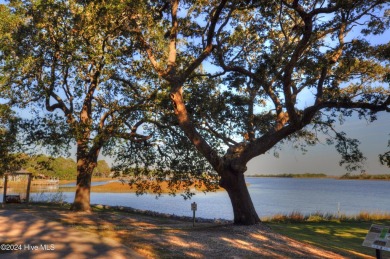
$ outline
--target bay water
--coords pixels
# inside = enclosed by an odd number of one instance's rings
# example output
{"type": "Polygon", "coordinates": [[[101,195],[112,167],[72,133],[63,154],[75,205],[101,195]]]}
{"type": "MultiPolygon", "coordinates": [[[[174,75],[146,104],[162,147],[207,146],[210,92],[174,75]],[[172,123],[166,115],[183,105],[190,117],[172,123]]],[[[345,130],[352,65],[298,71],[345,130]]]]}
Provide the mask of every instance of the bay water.
{"type": "MultiPolygon", "coordinates": [[[[312,214],[318,212],[335,214],[339,213],[353,215],[362,211],[373,212],[383,212],[390,213],[390,181],[362,180],[315,179],[281,178],[261,178],[247,177],[248,187],[255,207],[260,217],[272,216],[279,213],[286,214],[297,212],[304,214],[312,214]]],[[[191,203],[196,201],[197,205],[196,215],[200,217],[214,219],[214,218],[233,219],[233,213],[230,201],[226,192],[221,191],[212,193],[198,193],[189,200],[185,200],[179,195],[174,197],[167,195],[158,198],[154,195],[144,195],[138,196],[132,193],[91,193],[91,204],[101,204],[113,206],[123,206],[183,216],[192,216],[191,203]]],[[[74,198],[74,193],[64,193],[64,200],[71,203],[74,198]]]]}

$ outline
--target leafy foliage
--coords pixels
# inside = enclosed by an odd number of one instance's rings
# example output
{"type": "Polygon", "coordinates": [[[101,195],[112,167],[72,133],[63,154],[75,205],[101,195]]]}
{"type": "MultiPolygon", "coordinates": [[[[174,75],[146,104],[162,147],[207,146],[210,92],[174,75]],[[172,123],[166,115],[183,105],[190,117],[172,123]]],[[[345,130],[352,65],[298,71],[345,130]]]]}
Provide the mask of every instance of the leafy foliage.
{"type": "MultiPolygon", "coordinates": [[[[19,154],[18,157],[23,157],[26,162],[24,166],[23,166],[26,171],[33,173],[33,177],[44,178],[57,178],[61,180],[75,180],[77,175],[77,167],[76,163],[72,158],[56,157],[51,157],[43,154],[30,156],[23,154],[19,154]]],[[[99,160],[98,165],[95,169],[94,175],[107,177],[110,172],[110,168],[105,160],[99,160]]]]}
{"type": "MultiPolygon", "coordinates": [[[[123,37],[124,25],[117,13],[123,8],[118,0],[106,5],[92,4],[80,5],[73,1],[58,2],[52,1],[25,3],[13,0],[9,7],[15,15],[19,14],[24,20],[11,35],[13,39],[2,47],[3,61],[1,68],[3,76],[2,92],[4,97],[8,99],[14,104],[22,108],[28,105],[34,113],[34,119],[26,119],[24,127],[31,142],[40,142],[53,147],[63,144],[82,142],[91,150],[101,147],[101,143],[106,143],[110,136],[126,137],[125,130],[133,132],[127,138],[136,139],[143,136],[136,133],[131,124],[132,120],[137,121],[148,108],[148,103],[153,97],[153,87],[144,82],[138,84],[127,71],[133,69],[132,59],[124,58],[131,54],[132,41],[123,37]],[[46,109],[51,114],[43,113],[42,108],[46,109]],[[12,49],[9,53],[3,50],[7,48],[12,49]],[[132,113],[137,107],[138,111],[132,113]]],[[[63,147],[54,151],[61,151],[63,147]]]]}
{"type": "MultiPolygon", "coordinates": [[[[379,155],[379,159],[381,163],[381,164],[386,165],[389,167],[390,167],[390,151],[388,151],[383,154],[379,155]]],[[[388,147],[390,147],[390,140],[388,143],[388,147]]]]}
{"type": "Polygon", "coordinates": [[[61,157],[55,158],[44,155],[36,155],[34,156],[30,156],[25,166],[25,169],[33,174],[34,177],[53,178],[57,178],[61,180],[75,180],[77,175],[76,164],[74,160],[70,158],[65,158],[61,157]]]}
{"type": "Polygon", "coordinates": [[[120,138],[126,141],[144,141],[152,137],[141,134],[142,120],[150,115],[155,97],[155,85],[150,85],[147,80],[138,80],[137,74],[139,58],[133,55],[134,41],[128,37],[131,32],[131,25],[124,16],[138,5],[132,1],[87,2],[71,1],[50,1],[11,1],[5,9],[7,16],[17,16],[19,22],[10,28],[9,34],[0,35],[6,39],[0,47],[1,61],[0,66],[1,82],[0,87],[1,97],[8,101],[10,105],[30,111],[31,115],[24,118],[21,125],[25,143],[40,149],[44,146],[49,153],[55,155],[65,155],[72,144],[77,146],[78,193],[80,201],[76,206],[80,209],[89,209],[89,201],[82,202],[84,197],[89,197],[90,179],[102,149],[112,144],[111,138],[120,138]],[[89,193],[82,196],[80,190],[89,193]]]}
{"type": "Polygon", "coordinates": [[[167,181],[170,189],[170,194],[174,195],[178,191],[182,192],[183,197],[188,198],[193,195],[193,186],[201,188],[203,184],[206,188],[205,191],[213,191],[218,188],[218,175],[213,171],[199,152],[194,149],[188,139],[173,126],[162,127],[161,123],[159,126],[154,128],[155,134],[161,138],[154,142],[148,143],[125,142],[123,146],[116,150],[117,161],[117,166],[113,168],[116,172],[116,175],[129,176],[128,182],[136,188],[138,194],[143,194],[152,190],[155,194],[159,195],[164,191],[160,186],[167,181]]]}
{"type": "Polygon", "coordinates": [[[18,127],[18,118],[16,118],[14,112],[7,105],[1,104],[0,107],[0,173],[1,175],[6,172],[10,172],[19,170],[25,162],[25,157],[19,156],[16,152],[19,148],[19,143],[17,139],[18,127]]]}
{"type": "Polygon", "coordinates": [[[105,160],[99,160],[95,169],[93,175],[99,177],[108,177],[111,172],[111,169],[105,160]]]}

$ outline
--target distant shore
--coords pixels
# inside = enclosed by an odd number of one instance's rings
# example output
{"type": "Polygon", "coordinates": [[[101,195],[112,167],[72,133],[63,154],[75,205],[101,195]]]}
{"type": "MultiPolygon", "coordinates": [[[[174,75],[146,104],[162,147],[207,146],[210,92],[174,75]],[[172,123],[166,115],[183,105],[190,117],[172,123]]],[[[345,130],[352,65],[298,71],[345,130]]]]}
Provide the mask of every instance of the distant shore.
{"type": "MultiPolygon", "coordinates": [[[[109,180],[113,182],[109,182],[101,185],[91,186],[91,191],[99,193],[137,193],[139,190],[136,185],[129,185],[128,183],[116,181],[112,179],[109,180]]],[[[162,181],[164,182],[159,183],[159,192],[163,194],[173,193],[172,192],[167,181],[162,181]]],[[[207,191],[207,187],[203,184],[202,185],[198,184],[193,184],[189,187],[192,192],[200,192],[207,191]]],[[[147,187],[146,186],[144,191],[147,193],[156,193],[154,188],[157,183],[154,183],[147,187]]],[[[61,187],[60,185],[60,190],[64,192],[73,192],[77,189],[75,186],[69,187],[61,187]]],[[[179,187],[178,186],[176,191],[179,193],[183,192],[187,187],[183,185],[179,187]]],[[[219,191],[224,190],[221,188],[219,188],[214,191],[219,191]]],[[[99,182],[97,179],[92,182],[99,182]]]]}
{"type": "Polygon", "coordinates": [[[376,175],[364,174],[345,174],[341,176],[330,176],[325,174],[319,173],[320,174],[314,173],[304,173],[302,174],[262,174],[248,175],[248,177],[263,178],[303,178],[301,179],[308,178],[320,178],[318,179],[324,178],[344,180],[390,180],[390,173],[388,174],[380,174],[376,175]]]}
{"type": "Polygon", "coordinates": [[[321,173],[320,174],[312,173],[304,173],[302,174],[262,174],[248,175],[248,177],[254,177],[275,178],[331,178],[331,177],[321,173]]]}

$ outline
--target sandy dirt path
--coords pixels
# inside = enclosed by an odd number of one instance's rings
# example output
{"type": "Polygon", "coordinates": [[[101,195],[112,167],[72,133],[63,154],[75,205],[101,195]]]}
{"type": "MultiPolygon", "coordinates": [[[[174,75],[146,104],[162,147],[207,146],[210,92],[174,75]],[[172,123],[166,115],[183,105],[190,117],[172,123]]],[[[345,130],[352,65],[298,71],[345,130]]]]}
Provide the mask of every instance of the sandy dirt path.
{"type": "Polygon", "coordinates": [[[307,244],[301,243],[273,232],[266,225],[246,226],[236,226],[229,224],[205,223],[196,223],[195,228],[190,221],[150,216],[137,213],[132,213],[102,210],[91,214],[70,212],[68,209],[29,205],[29,207],[8,206],[0,211],[0,243],[22,245],[22,250],[13,252],[1,251],[0,258],[112,258],[205,258],[318,258],[341,259],[346,257],[307,244]],[[29,249],[24,245],[39,246],[36,250],[29,249]],[[48,250],[53,246],[54,250],[48,250]]]}

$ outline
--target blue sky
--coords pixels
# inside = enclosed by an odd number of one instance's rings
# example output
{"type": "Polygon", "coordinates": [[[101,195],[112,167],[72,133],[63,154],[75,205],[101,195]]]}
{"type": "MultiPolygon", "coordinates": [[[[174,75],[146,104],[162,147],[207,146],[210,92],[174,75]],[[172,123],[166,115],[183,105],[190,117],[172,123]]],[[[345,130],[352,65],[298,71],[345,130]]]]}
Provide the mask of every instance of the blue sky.
{"type": "MultiPolygon", "coordinates": [[[[304,155],[298,150],[294,150],[290,144],[285,144],[279,152],[279,158],[275,158],[272,153],[262,155],[251,160],[248,165],[248,174],[266,174],[289,173],[325,173],[329,175],[341,175],[347,172],[345,169],[339,166],[340,156],[333,146],[329,146],[325,144],[318,144],[313,147],[308,147],[308,152],[304,155]]],[[[367,159],[363,168],[367,173],[374,174],[384,174],[390,172],[390,168],[379,163],[378,154],[383,153],[388,149],[387,144],[390,139],[390,114],[382,113],[378,116],[378,120],[370,124],[363,120],[359,120],[356,118],[351,118],[338,128],[346,132],[349,137],[359,139],[361,143],[360,148],[367,159]]]]}

